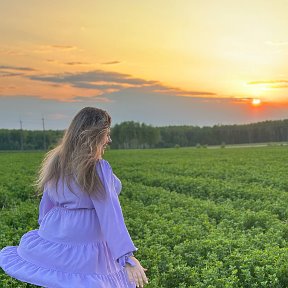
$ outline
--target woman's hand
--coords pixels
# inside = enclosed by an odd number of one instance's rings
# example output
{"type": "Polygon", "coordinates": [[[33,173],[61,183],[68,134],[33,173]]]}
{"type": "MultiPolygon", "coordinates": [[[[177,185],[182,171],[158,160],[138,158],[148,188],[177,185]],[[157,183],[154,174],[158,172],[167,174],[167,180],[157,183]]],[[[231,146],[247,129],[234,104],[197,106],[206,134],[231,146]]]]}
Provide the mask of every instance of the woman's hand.
{"type": "Polygon", "coordinates": [[[137,287],[144,287],[144,285],[148,283],[148,279],[146,276],[145,271],[147,271],[147,269],[143,268],[140,263],[134,256],[129,256],[136,265],[135,266],[131,266],[131,265],[127,263],[125,267],[126,270],[128,275],[129,281],[135,283],[137,287]]]}

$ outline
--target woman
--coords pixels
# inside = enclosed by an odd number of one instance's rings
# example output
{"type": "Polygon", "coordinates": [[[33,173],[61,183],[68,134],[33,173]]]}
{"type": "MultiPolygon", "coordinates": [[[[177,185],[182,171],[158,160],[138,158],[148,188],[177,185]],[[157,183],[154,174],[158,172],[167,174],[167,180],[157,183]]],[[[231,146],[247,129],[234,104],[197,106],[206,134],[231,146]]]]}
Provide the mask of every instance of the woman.
{"type": "Polygon", "coordinates": [[[60,144],[46,155],[41,168],[37,182],[38,191],[43,192],[39,210],[39,229],[30,231],[22,236],[19,246],[8,246],[0,251],[0,266],[9,275],[21,281],[52,288],[81,288],[122,288],[143,287],[148,281],[144,269],[132,253],[138,249],[134,245],[127,230],[118,198],[121,188],[121,183],[112,170],[108,162],[102,158],[106,146],[111,142],[110,135],[111,118],[105,110],[89,107],[85,107],[73,119],[60,144]]]}

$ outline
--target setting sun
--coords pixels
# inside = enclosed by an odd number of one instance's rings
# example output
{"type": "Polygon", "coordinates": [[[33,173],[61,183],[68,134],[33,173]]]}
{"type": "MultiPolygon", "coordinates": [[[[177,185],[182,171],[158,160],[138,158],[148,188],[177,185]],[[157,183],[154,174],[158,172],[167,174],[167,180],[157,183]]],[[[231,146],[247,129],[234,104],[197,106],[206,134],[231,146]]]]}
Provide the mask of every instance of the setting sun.
{"type": "Polygon", "coordinates": [[[255,99],[252,99],[252,105],[257,106],[261,104],[261,100],[257,98],[253,98],[255,99]]]}
{"type": "Polygon", "coordinates": [[[129,120],[157,126],[174,125],[193,125],[240,124],[288,118],[288,67],[287,63],[288,41],[287,35],[288,25],[288,1],[283,0],[267,1],[242,1],[212,0],[194,1],[185,0],[173,1],[162,0],[154,1],[91,1],[86,0],[64,1],[0,1],[1,36],[0,49],[0,128],[20,129],[23,121],[23,129],[42,129],[41,118],[45,118],[47,129],[66,129],[70,119],[79,108],[88,105],[98,107],[114,115],[114,125],[129,120]]]}

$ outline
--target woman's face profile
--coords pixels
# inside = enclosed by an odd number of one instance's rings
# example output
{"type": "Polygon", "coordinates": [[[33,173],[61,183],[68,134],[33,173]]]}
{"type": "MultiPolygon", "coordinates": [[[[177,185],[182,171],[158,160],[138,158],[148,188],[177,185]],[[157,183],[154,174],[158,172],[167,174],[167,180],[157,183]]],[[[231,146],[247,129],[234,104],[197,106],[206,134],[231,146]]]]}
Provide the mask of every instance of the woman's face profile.
{"type": "Polygon", "coordinates": [[[103,137],[103,141],[101,145],[101,154],[103,155],[105,151],[105,150],[107,147],[112,141],[110,135],[110,129],[104,133],[103,137]]]}

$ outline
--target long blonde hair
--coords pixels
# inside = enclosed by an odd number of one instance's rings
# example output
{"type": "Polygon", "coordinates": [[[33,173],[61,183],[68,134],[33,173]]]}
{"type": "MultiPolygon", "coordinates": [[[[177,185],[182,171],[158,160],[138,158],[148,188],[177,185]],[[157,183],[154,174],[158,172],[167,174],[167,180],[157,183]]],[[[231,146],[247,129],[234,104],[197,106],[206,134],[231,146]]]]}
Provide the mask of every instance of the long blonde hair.
{"type": "Polygon", "coordinates": [[[76,114],[69,127],[65,132],[60,144],[55,148],[47,153],[42,163],[38,178],[36,182],[37,191],[38,195],[43,193],[44,187],[47,182],[52,181],[57,185],[60,178],[65,180],[71,191],[70,180],[73,178],[83,191],[90,195],[103,193],[103,186],[97,174],[95,166],[97,162],[101,157],[101,145],[103,146],[105,139],[106,133],[108,133],[111,125],[111,117],[106,111],[92,107],[85,107],[76,114]]]}

